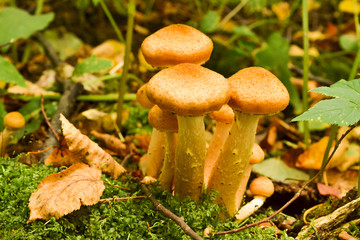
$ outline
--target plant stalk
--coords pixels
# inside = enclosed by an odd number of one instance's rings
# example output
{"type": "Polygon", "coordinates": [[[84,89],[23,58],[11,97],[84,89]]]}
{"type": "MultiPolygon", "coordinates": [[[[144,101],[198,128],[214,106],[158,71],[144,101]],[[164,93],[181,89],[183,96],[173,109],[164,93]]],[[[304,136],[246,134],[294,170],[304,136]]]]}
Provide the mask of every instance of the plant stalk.
{"type": "MultiPolygon", "coordinates": [[[[303,112],[307,111],[308,109],[308,86],[309,64],[309,30],[308,9],[308,0],[303,0],[302,3],[302,8],[303,30],[303,46],[304,50],[303,67],[303,81],[302,92],[303,108],[303,112]]],[[[309,125],[308,121],[303,121],[304,133],[304,141],[307,149],[309,147],[310,143],[310,134],[309,125]]]]}
{"type": "Polygon", "coordinates": [[[123,108],[124,96],[126,92],[126,85],[130,60],[131,49],[133,32],[135,9],[136,6],[135,1],[136,0],[130,0],[128,6],[128,21],[127,26],[126,43],[125,50],[124,63],[122,75],[120,79],[118,93],[119,91],[119,95],[117,109],[117,117],[116,122],[119,129],[121,130],[122,124],[122,112],[123,108]]]}
{"type": "MultiPolygon", "coordinates": [[[[109,20],[117,36],[122,43],[126,42],[125,41],[124,38],[115,21],[113,17],[105,3],[104,4],[103,0],[99,0],[99,2],[105,14],[109,20]]],[[[131,4],[131,0],[129,3],[129,9],[131,4]]]]}

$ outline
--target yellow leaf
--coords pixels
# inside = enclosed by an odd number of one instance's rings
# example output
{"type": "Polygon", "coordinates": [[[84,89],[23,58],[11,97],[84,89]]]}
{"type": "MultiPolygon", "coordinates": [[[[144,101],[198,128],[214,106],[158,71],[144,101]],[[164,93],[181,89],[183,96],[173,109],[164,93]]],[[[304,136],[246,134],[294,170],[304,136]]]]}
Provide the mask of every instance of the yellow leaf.
{"type": "Polygon", "coordinates": [[[275,13],[279,20],[283,20],[287,19],[290,13],[290,6],[288,2],[279,2],[274,4],[273,3],[272,8],[273,12],[275,13]]]}
{"type": "MultiPolygon", "coordinates": [[[[290,46],[289,53],[290,56],[300,57],[304,56],[304,52],[303,49],[298,46],[293,44],[293,45],[290,46]]],[[[318,50],[314,47],[310,47],[309,50],[309,55],[315,57],[319,56],[319,54],[318,50]]]]}
{"type": "Polygon", "coordinates": [[[101,176],[101,172],[99,168],[95,167],[91,167],[82,163],[78,163],[61,172],[52,174],[42,180],[38,186],[38,190],[31,195],[29,202],[30,216],[28,222],[31,222],[37,219],[41,219],[48,220],[52,217],[59,218],[76,210],[80,209],[81,205],[93,205],[99,202],[101,196],[105,188],[104,183],[100,180],[101,176]]]}
{"type": "Polygon", "coordinates": [[[63,134],[65,138],[71,152],[79,157],[84,162],[92,166],[100,167],[103,172],[110,175],[116,179],[122,174],[126,172],[126,169],[117,162],[111,155],[107,153],[100,147],[94,142],[84,135],[76,128],[61,114],[60,119],[62,122],[62,126],[63,134]]]}
{"type": "MultiPolygon", "coordinates": [[[[342,0],[339,4],[339,10],[342,12],[350,13],[354,13],[353,0],[342,0]]],[[[357,1],[356,5],[357,3],[357,8],[360,12],[360,5],[357,1]]]]}

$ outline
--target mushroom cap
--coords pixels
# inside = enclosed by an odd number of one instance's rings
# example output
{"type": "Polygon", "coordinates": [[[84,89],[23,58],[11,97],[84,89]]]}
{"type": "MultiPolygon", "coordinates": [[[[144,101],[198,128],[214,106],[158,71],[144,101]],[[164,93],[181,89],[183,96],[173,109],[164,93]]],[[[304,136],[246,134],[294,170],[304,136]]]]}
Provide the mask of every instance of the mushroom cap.
{"type": "Polygon", "coordinates": [[[178,124],[176,115],[175,115],[168,111],[165,111],[160,108],[156,105],[154,105],[151,109],[149,113],[148,118],[149,122],[152,126],[160,131],[167,132],[177,132],[178,130],[178,124]]]}
{"type": "Polygon", "coordinates": [[[146,61],[153,66],[164,67],[172,66],[181,63],[188,63],[203,64],[209,59],[213,48],[212,40],[200,31],[192,27],[181,24],[175,24],[163,28],[154,33],[146,38],[141,45],[141,49],[146,61]]]}
{"type": "Polygon", "coordinates": [[[4,123],[6,128],[13,129],[15,130],[23,128],[25,125],[25,120],[22,114],[18,112],[11,112],[7,114],[6,115],[4,118],[4,123]]]}
{"type": "Polygon", "coordinates": [[[227,124],[231,124],[234,120],[234,113],[232,109],[229,105],[225,104],[219,109],[221,110],[215,111],[209,114],[209,116],[215,120],[215,121],[220,122],[227,124]]]}
{"type": "Polygon", "coordinates": [[[253,195],[253,196],[257,196],[270,197],[274,192],[274,186],[271,180],[268,178],[264,176],[260,176],[260,177],[254,179],[250,184],[249,189],[253,195]]]}
{"type": "Polygon", "coordinates": [[[136,94],[137,100],[140,104],[142,106],[146,108],[152,108],[155,104],[151,102],[148,98],[146,94],[146,84],[143,84],[138,90],[136,94]]]}
{"type": "Polygon", "coordinates": [[[188,63],[183,63],[162,70],[152,77],[147,84],[147,88],[146,90],[149,100],[158,105],[161,109],[173,112],[180,116],[200,116],[213,111],[219,110],[221,106],[227,103],[229,99],[229,87],[227,81],[222,75],[196,64],[188,63]]]}
{"type": "Polygon", "coordinates": [[[250,159],[250,162],[248,162],[252,165],[256,164],[264,160],[265,154],[261,147],[256,143],[254,143],[252,151],[252,155],[250,159]]]}
{"type": "Polygon", "coordinates": [[[285,109],[289,102],[289,94],[286,88],[278,78],[266,69],[259,67],[251,67],[240,70],[228,79],[231,95],[231,97],[228,104],[234,109],[249,114],[272,114],[285,109]]]}

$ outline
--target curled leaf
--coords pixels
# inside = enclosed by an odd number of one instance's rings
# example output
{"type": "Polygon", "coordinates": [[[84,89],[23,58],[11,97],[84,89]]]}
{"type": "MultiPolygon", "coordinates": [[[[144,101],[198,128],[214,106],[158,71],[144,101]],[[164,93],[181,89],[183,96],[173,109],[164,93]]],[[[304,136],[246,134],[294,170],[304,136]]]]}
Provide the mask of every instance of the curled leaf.
{"type": "Polygon", "coordinates": [[[101,176],[101,172],[99,168],[95,167],[91,167],[83,163],[78,163],[61,172],[52,174],[42,180],[39,185],[37,191],[32,194],[29,200],[30,217],[28,221],[29,222],[35,221],[37,219],[41,219],[48,220],[52,217],[59,218],[76,210],[80,209],[81,205],[93,205],[100,201],[100,198],[105,188],[104,183],[100,180],[101,176]]]}
{"type": "Polygon", "coordinates": [[[111,155],[107,153],[100,147],[94,142],[84,135],[76,128],[62,115],[60,115],[60,119],[62,122],[62,126],[63,134],[69,147],[70,151],[82,159],[82,161],[92,166],[100,167],[103,172],[110,175],[116,179],[122,174],[126,172],[126,169],[117,162],[111,155]]]}

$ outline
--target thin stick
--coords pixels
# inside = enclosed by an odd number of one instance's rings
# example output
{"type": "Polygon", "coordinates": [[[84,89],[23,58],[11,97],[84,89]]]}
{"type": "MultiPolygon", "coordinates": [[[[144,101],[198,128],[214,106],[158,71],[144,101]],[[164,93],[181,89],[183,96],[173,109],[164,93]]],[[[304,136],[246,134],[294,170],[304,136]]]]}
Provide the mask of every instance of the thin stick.
{"type": "Polygon", "coordinates": [[[155,199],[150,191],[146,186],[145,184],[142,184],[141,187],[148,199],[152,202],[156,209],[175,222],[182,228],[185,233],[193,239],[200,240],[202,240],[202,238],[193,230],[186,224],[184,220],[173,213],[167,209],[155,199]]]}
{"type": "Polygon", "coordinates": [[[59,136],[52,126],[47,117],[46,113],[44,109],[43,102],[44,104],[44,98],[41,98],[41,111],[48,126],[54,135],[58,142],[60,142],[60,138],[59,136]]]}
{"type": "Polygon", "coordinates": [[[298,198],[300,197],[301,193],[310,183],[314,181],[325,168],[326,166],[332,158],[339,146],[342,140],[347,136],[349,132],[355,128],[355,126],[352,126],[344,133],[336,144],[333,150],[326,163],[311,179],[307,181],[291,199],[273,214],[270,216],[254,223],[243,226],[239,228],[226,231],[220,232],[215,233],[214,235],[222,235],[226,234],[235,233],[243,230],[249,228],[259,225],[261,223],[267,222],[269,221],[285,209],[298,198]]]}
{"type": "Polygon", "coordinates": [[[113,187],[125,190],[132,191],[131,189],[119,186],[115,185],[105,182],[103,183],[113,187]]]}
{"type": "MultiPolygon", "coordinates": [[[[309,78],[310,79],[315,81],[321,84],[327,86],[329,86],[334,83],[330,80],[316,76],[312,74],[309,72],[308,76],[309,78]]],[[[296,66],[291,64],[290,69],[303,76],[304,73],[302,69],[296,66]]]]}
{"type": "Polygon", "coordinates": [[[219,24],[220,27],[222,27],[232,18],[246,5],[249,0],[242,0],[244,1],[240,1],[236,7],[227,14],[219,24]]]}
{"type": "Polygon", "coordinates": [[[110,198],[102,199],[101,198],[99,202],[101,203],[105,203],[113,201],[121,201],[136,200],[141,200],[147,198],[144,196],[136,196],[132,197],[116,197],[110,198]]]}

